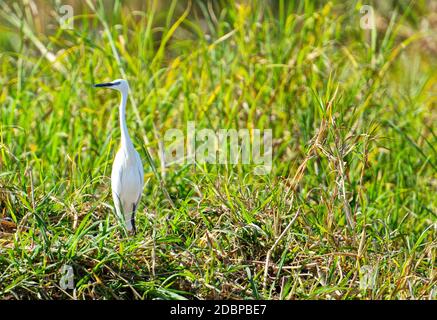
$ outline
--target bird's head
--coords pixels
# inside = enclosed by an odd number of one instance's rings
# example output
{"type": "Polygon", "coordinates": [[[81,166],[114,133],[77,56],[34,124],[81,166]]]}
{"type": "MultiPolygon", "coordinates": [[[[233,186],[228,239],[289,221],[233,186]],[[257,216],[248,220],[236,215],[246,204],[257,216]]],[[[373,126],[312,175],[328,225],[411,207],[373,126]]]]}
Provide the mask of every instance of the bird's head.
{"type": "Polygon", "coordinates": [[[94,87],[104,87],[114,89],[121,92],[126,92],[126,94],[129,90],[129,85],[127,81],[123,79],[117,79],[110,82],[105,83],[95,84],[94,87]]]}

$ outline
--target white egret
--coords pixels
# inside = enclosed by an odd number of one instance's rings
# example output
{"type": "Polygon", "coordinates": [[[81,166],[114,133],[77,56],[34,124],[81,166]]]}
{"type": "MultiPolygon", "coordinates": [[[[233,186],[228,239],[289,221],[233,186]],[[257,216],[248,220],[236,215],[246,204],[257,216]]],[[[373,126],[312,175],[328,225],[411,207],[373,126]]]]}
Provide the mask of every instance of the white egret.
{"type": "Polygon", "coordinates": [[[121,93],[121,100],[119,108],[119,113],[121,133],[121,145],[115,157],[112,169],[111,178],[112,195],[116,212],[119,218],[124,220],[128,232],[132,234],[136,234],[135,219],[135,213],[141,198],[144,181],[144,176],[143,167],[140,156],[135,149],[128,133],[126,121],[126,106],[129,89],[128,81],[122,79],[118,79],[111,82],[98,84],[93,87],[104,87],[114,89],[121,93]]]}

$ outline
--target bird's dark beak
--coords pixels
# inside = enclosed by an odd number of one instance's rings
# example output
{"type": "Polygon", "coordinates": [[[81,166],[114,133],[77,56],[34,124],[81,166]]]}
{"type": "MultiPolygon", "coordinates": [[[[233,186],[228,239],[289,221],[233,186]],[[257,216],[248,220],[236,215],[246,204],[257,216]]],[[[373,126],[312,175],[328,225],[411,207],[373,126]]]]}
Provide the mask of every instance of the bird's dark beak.
{"type": "Polygon", "coordinates": [[[114,85],[112,82],[108,82],[110,83],[106,83],[94,84],[94,87],[110,87],[114,85]]]}

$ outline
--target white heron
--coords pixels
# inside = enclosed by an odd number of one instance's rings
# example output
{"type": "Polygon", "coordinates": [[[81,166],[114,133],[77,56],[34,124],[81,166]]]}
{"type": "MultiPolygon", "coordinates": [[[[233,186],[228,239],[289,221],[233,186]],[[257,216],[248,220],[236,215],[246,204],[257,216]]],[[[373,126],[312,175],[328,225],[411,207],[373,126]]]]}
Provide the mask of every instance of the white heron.
{"type": "Polygon", "coordinates": [[[119,108],[119,114],[121,133],[121,145],[115,157],[112,169],[111,178],[112,195],[116,212],[119,218],[123,219],[125,223],[127,231],[131,234],[136,234],[135,219],[135,213],[141,198],[144,181],[144,176],[143,167],[140,156],[135,149],[128,133],[126,121],[126,106],[129,90],[129,85],[127,81],[122,79],[118,79],[107,83],[95,84],[94,87],[104,87],[114,89],[121,93],[121,100],[119,108]]]}

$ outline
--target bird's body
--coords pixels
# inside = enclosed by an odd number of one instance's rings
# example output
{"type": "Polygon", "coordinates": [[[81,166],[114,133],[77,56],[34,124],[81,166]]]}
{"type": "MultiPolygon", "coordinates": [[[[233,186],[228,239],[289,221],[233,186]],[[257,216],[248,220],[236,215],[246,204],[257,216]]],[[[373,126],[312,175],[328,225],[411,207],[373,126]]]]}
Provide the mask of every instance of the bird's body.
{"type": "Polygon", "coordinates": [[[139,154],[134,149],[133,152],[129,152],[124,148],[120,148],[115,157],[112,169],[111,180],[112,193],[115,207],[117,213],[120,218],[124,218],[126,225],[128,231],[135,231],[135,212],[141,198],[144,178],[143,169],[139,154]]]}
{"type": "Polygon", "coordinates": [[[120,79],[112,82],[95,85],[97,87],[107,87],[115,89],[121,92],[121,102],[119,108],[119,112],[121,132],[121,146],[115,157],[112,169],[111,178],[111,184],[114,206],[118,217],[124,221],[128,232],[132,233],[136,233],[135,222],[135,213],[141,198],[144,181],[144,177],[143,168],[140,156],[134,147],[128,133],[126,122],[126,106],[129,87],[127,81],[120,79]]]}

